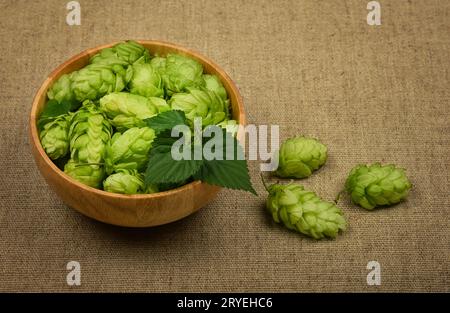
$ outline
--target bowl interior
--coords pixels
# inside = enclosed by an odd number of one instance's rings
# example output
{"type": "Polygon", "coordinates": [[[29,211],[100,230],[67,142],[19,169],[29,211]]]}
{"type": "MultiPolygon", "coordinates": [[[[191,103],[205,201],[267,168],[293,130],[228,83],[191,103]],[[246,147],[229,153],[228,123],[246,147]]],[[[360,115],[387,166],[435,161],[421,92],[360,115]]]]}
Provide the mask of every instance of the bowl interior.
{"type": "MultiPolygon", "coordinates": [[[[153,194],[127,195],[117,194],[108,192],[85,185],[73,179],[58,168],[46,154],[40,143],[37,126],[37,120],[47,101],[46,93],[48,89],[60,76],[80,69],[88,64],[90,58],[102,49],[114,46],[117,42],[86,50],[66,61],[52,72],[41,86],[36,95],[33,102],[30,119],[30,134],[32,143],[40,159],[41,157],[48,167],[62,177],[65,181],[73,186],[104,197],[124,199],[137,198],[154,198],[165,197],[174,193],[180,192],[202,183],[199,181],[195,181],[174,189],[153,194]]],[[[222,82],[228,94],[231,106],[232,118],[238,121],[239,125],[245,125],[246,123],[242,100],[238,90],[234,83],[224,71],[210,60],[196,52],[170,43],[159,41],[154,41],[136,40],[148,49],[152,55],[156,54],[163,56],[169,53],[179,53],[195,59],[203,65],[205,73],[217,75],[222,82]]],[[[239,130],[238,135],[238,139],[242,139],[244,134],[239,130]]]]}

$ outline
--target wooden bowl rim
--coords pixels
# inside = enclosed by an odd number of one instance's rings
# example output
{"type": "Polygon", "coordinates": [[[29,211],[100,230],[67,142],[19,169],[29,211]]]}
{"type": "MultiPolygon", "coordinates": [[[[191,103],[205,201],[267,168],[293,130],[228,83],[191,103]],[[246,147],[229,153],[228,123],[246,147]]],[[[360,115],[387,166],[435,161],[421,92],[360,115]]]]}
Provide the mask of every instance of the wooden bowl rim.
{"type": "MultiPolygon", "coordinates": [[[[111,43],[98,46],[93,48],[89,48],[75,55],[57,67],[45,80],[36,93],[33,100],[30,117],[29,124],[30,133],[32,144],[34,144],[40,156],[50,168],[54,171],[63,179],[68,183],[73,185],[87,192],[92,192],[102,196],[119,199],[139,199],[162,198],[172,195],[176,193],[182,193],[203,183],[200,181],[194,181],[180,187],[164,191],[151,194],[136,194],[130,195],[114,193],[91,187],[79,182],[68,175],[58,168],[55,164],[47,155],[41,145],[37,128],[37,104],[42,94],[46,92],[54,77],[58,75],[69,64],[78,60],[87,55],[92,56],[102,49],[111,47],[123,41],[116,41],[111,43]]],[[[224,70],[210,59],[195,51],[172,43],[158,40],[134,40],[143,45],[157,45],[176,50],[194,58],[201,60],[217,71],[219,77],[226,81],[235,94],[237,101],[237,105],[239,108],[239,124],[246,126],[246,120],[242,97],[236,85],[224,70]]],[[[238,133],[238,138],[242,138],[243,134],[241,128],[238,133]]]]}

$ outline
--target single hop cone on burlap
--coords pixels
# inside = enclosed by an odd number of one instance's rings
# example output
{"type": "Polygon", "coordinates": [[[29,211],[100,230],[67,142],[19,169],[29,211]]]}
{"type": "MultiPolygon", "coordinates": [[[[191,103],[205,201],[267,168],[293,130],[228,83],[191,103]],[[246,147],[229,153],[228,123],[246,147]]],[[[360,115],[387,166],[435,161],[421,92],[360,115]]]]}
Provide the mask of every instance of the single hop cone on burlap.
{"type": "Polygon", "coordinates": [[[379,206],[385,206],[398,203],[407,197],[408,193],[412,186],[405,173],[405,170],[394,165],[381,165],[379,162],[371,165],[358,165],[352,169],[346,181],[345,188],[350,195],[353,202],[366,209],[371,210],[379,206]]]}
{"type": "Polygon", "coordinates": [[[272,216],[275,222],[284,224],[288,229],[296,231],[316,239],[321,239],[326,237],[335,238],[339,232],[346,230],[346,221],[341,210],[332,202],[322,201],[314,192],[306,190],[300,185],[291,183],[287,185],[275,184],[271,185],[268,189],[269,195],[266,205],[267,210],[272,216]]]}
{"type": "Polygon", "coordinates": [[[291,138],[283,142],[279,150],[279,164],[275,174],[280,177],[291,178],[305,178],[311,176],[312,172],[320,168],[327,160],[327,147],[316,139],[300,136],[299,137],[291,138]]]}

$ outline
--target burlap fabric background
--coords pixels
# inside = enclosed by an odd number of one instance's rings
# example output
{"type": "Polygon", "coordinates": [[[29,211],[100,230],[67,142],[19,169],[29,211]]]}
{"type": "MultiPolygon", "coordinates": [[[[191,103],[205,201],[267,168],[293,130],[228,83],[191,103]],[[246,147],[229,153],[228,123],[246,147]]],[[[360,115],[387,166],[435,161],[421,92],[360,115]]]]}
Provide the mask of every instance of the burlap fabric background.
{"type": "Polygon", "coordinates": [[[449,1],[382,0],[382,26],[372,27],[366,24],[367,1],[233,1],[81,1],[82,25],[70,27],[65,22],[67,1],[1,1],[0,6],[0,147],[0,290],[5,291],[450,291],[449,165],[450,161],[450,80],[449,1]],[[123,229],[95,222],[66,207],[48,187],[35,166],[30,152],[27,124],[33,96],[48,74],[63,61],[89,47],[129,38],[159,39],[180,44],[198,51],[214,60],[226,70],[240,88],[251,124],[280,124],[282,139],[298,134],[314,135],[328,145],[330,158],[324,168],[302,183],[330,201],[342,187],[349,170],[359,162],[393,162],[406,168],[415,187],[407,201],[392,208],[369,212],[350,204],[346,196],[341,204],[349,223],[349,230],[333,241],[312,241],[273,224],[263,210],[265,193],[258,177],[258,162],[251,162],[251,173],[260,197],[225,189],[214,202],[193,216],[169,225],[143,230],[123,229]],[[65,266],[69,260],[80,261],[82,271],[82,286],[67,287],[65,266]],[[381,263],[382,286],[366,286],[367,264],[371,259],[381,263]]]}

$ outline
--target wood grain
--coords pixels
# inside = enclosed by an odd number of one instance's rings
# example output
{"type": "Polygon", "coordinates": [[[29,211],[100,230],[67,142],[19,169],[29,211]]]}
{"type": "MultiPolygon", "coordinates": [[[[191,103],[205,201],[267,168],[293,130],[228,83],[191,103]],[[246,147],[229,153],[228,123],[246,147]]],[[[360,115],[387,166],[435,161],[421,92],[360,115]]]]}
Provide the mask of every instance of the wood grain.
{"type": "MultiPolygon", "coordinates": [[[[29,125],[29,133],[33,156],[41,173],[49,185],[67,205],[83,214],[99,221],[115,225],[131,227],[146,227],[166,224],[183,218],[193,213],[214,199],[221,188],[196,181],[175,189],[154,194],[136,195],[125,195],[110,193],[87,186],[71,178],[58,168],[46,154],[40,143],[37,126],[37,119],[42,111],[47,100],[46,94],[49,87],[62,75],[79,69],[88,64],[89,58],[104,48],[114,46],[116,42],[106,45],[86,50],[68,60],[53,71],[44,82],[37,92],[33,101],[29,125]]],[[[158,41],[137,40],[153,54],[165,55],[173,52],[183,54],[195,59],[202,64],[206,73],[215,74],[220,78],[230,98],[233,119],[237,120],[241,126],[247,124],[242,99],[236,86],[227,74],[219,67],[207,58],[194,51],[169,43],[158,41]]],[[[242,139],[244,135],[241,129],[237,137],[242,139]]]]}

